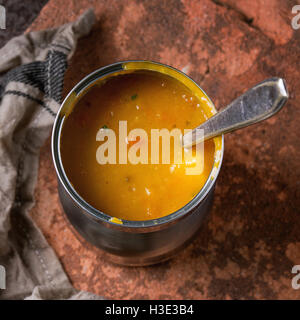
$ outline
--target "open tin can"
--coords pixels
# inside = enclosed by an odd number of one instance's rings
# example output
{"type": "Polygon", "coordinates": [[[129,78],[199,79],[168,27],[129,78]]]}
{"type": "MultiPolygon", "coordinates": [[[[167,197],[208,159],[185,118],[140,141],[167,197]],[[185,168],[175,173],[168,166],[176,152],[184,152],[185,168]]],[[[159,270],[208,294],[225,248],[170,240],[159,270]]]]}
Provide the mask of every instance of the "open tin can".
{"type": "Polygon", "coordinates": [[[65,98],[58,113],[54,124],[52,136],[52,155],[58,179],[58,188],[61,204],[70,222],[75,228],[86,240],[104,251],[109,260],[118,264],[133,266],[149,265],[161,262],[171,257],[191,241],[201,226],[203,219],[209,212],[212,205],[215,184],[221,166],[224,149],[224,136],[214,138],[215,147],[214,162],[211,172],[204,186],[194,198],[182,208],[166,216],[157,219],[141,221],[132,221],[115,219],[91,206],[78,194],[70,182],[65,172],[62,162],[60,150],[60,140],[62,128],[65,120],[80,99],[87,93],[90,88],[109,77],[144,70],[154,71],[165,74],[178,80],[191,90],[197,96],[205,96],[211,108],[209,117],[217,111],[207,95],[195,82],[182,72],[163,64],[147,61],[128,61],[126,62],[119,62],[102,68],[91,73],[77,84],[65,98]]]}

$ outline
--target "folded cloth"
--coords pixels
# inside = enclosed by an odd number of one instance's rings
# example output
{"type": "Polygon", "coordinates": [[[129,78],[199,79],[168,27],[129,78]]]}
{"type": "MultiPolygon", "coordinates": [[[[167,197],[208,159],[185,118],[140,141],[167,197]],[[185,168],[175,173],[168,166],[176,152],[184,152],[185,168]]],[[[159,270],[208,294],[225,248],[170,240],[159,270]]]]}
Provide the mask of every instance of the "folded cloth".
{"type": "MultiPolygon", "coordinates": [[[[49,135],[61,100],[64,75],[68,61],[74,52],[78,38],[88,34],[95,20],[94,12],[88,9],[78,20],[55,29],[29,33],[15,38],[8,42],[0,51],[0,71],[2,75],[0,81],[0,234],[0,264],[5,268],[6,276],[6,289],[0,289],[0,299],[102,299],[87,292],[78,292],[71,285],[57,257],[46,241],[42,234],[30,217],[28,213],[34,204],[34,190],[37,178],[39,150],[49,135]]],[[[2,266],[2,276],[4,277],[2,266]]]]}

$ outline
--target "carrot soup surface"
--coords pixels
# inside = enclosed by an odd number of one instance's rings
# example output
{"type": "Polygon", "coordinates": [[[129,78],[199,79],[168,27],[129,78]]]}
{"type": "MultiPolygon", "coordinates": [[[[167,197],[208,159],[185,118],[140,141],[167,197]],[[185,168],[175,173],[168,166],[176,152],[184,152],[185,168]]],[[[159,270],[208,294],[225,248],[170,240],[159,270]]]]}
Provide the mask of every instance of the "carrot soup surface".
{"type": "MultiPolygon", "coordinates": [[[[160,129],[165,128],[169,130],[176,128],[183,130],[195,128],[207,119],[205,108],[208,100],[198,98],[181,82],[167,75],[153,71],[139,71],[121,75],[113,76],[94,86],[82,97],[64,121],[60,141],[60,148],[62,163],[67,176],[77,193],[86,201],[95,208],[112,217],[128,220],[147,220],[159,218],[172,213],[183,207],[197,195],[207,180],[213,167],[215,147],[213,140],[205,141],[204,146],[204,169],[200,175],[186,175],[186,168],[191,165],[188,160],[182,164],[174,164],[172,153],[174,146],[171,139],[171,164],[151,164],[151,145],[150,141],[151,129],[160,129]],[[119,121],[127,121],[127,133],[136,128],[143,128],[148,134],[148,148],[149,164],[118,164],[118,141],[119,121]],[[108,128],[115,131],[117,139],[117,164],[98,164],[96,157],[97,148],[104,142],[96,141],[96,136],[100,128],[108,128]]],[[[132,142],[127,141],[129,149],[132,142]]]]}

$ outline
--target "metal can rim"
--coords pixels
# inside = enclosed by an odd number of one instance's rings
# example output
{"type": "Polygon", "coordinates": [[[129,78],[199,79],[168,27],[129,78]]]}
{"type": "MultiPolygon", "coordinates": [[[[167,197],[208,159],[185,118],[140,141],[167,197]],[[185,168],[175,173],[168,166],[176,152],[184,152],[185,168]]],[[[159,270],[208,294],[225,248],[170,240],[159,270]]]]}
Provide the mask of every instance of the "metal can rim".
{"type": "MultiPolygon", "coordinates": [[[[121,221],[114,222],[110,216],[92,206],[80,196],[70,182],[63,168],[60,152],[60,135],[64,117],[62,113],[63,108],[69,100],[71,95],[75,93],[78,96],[82,91],[95,82],[106,76],[113,73],[125,71],[124,66],[129,63],[142,64],[147,64],[167,68],[179,73],[192,82],[202,91],[209,100],[215,112],[217,112],[215,107],[208,95],[205,92],[197,83],[183,72],[168,65],[152,61],[136,60],[128,60],[111,64],[98,69],[86,76],[73,87],[63,101],[58,111],[53,125],[51,143],[53,161],[58,179],[69,195],[88,217],[100,223],[105,223],[108,228],[116,228],[125,231],[132,231],[129,229],[139,229],[140,232],[148,232],[157,228],[161,228],[167,225],[174,223],[178,220],[183,218],[195,208],[199,203],[203,201],[216,182],[222,163],[224,151],[224,135],[221,136],[221,153],[216,166],[216,156],[210,174],[204,185],[197,195],[189,202],[185,206],[170,214],[160,218],[149,220],[138,221],[119,219],[121,221]]],[[[141,68],[135,70],[152,70],[147,68],[141,68]]]]}

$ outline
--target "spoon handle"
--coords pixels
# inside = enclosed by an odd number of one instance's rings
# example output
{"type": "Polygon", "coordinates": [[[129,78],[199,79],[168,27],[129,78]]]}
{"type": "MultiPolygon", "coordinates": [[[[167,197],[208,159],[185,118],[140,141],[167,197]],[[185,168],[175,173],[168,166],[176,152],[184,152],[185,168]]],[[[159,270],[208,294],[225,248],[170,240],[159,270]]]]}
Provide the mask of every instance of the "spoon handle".
{"type": "Polygon", "coordinates": [[[288,98],[288,94],[285,82],[285,80],[280,78],[270,78],[258,84],[249,90],[232,102],[224,109],[217,113],[195,129],[191,131],[183,136],[183,146],[188,147],[208,139],[254,124],[270,117],[278,112],[284,105],[288,98]],[[204,134],[199,137],[196,133],[197,129],[204,129],[204,134]]]}

